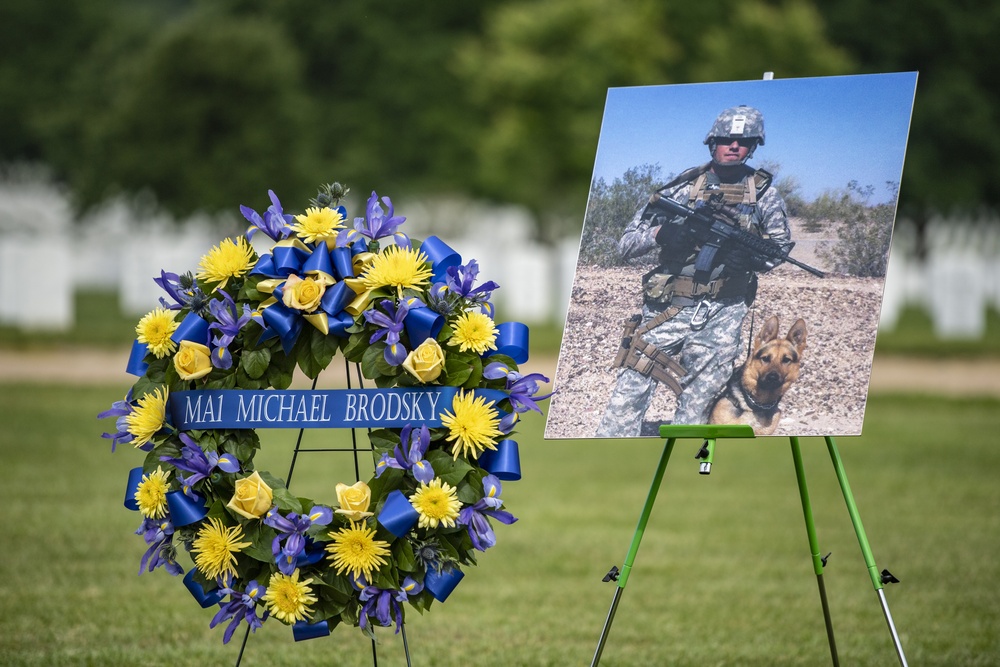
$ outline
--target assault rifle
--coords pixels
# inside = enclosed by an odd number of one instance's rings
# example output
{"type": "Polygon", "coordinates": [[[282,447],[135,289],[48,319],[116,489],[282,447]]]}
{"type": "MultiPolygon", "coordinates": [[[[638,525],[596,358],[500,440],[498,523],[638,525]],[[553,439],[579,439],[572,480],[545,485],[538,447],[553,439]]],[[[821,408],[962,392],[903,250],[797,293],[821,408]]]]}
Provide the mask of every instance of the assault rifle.
{"type": "MultiPolygon", "coordinates": [[[[652,218],[669,216],[682,218],[686,224],[685,234],[701,246],[695,261],[695,279],[699,282],[708,282],[699,278],[707,277],[718,264],[724,263],[724,258],[730,253],[741,252],[759,263],[766,261],[787,262],[803,269],[821,278],[826,277],[825,273],[789,256],[789,252],[794,244],[786,249],[774,242],[743,230],[736,225],[725,221],[723,216],[735,221],[737,213],[732,207],[712,203],[700,208],[691,208],[668,197],[656,197],[648,204],[644,214],[652,218]],[[717,255],[724,250],[724,254],[717,259],[717,255]]],[[[663,224],[676,224],[668,221],[663,224]]]]}

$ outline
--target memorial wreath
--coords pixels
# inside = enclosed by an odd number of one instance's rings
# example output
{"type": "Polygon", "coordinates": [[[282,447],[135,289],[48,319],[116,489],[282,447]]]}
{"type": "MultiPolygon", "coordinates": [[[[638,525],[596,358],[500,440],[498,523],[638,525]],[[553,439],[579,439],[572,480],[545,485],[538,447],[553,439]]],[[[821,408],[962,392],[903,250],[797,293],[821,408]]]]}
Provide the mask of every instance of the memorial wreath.
{"type": "Polygon", "coordinates": [[[194,562],[183,581],[204,609],[218,605],[210,627],[225,624],[224,643],[244,620],[253,631],[271,617],[292,626],[295,640],[327,635],[339,623],[356,625],[373,637],[373,625],[401,627],[406,602],[421,612],[447,597],[477,556],[497,542],[491,519],[507,525],[516,521],[501,500],[501,481],[520,479],[516,442],[510,438],[520,413],[537,410],[542,374],[521,374],[517,365],[527,360],[528,329],[518,322],[495,323],[491,295],[499,286],[491,281],[477,283],[479,268],[432,235],[421,242],[402,233],[390,199],[371,193],[364,215],[347,226],[346,188],[336,183],[324,186],[301,215],[286,214],[274,192],[263,215],[244,205],[239,208],[250,225],[245,235],[224,240],[203,256],[196,274],[163,273],[155,280],[169,297],[139,321],[127,371],[139,377],[126,397],[98,416],[116,418],[116,432],[103,434],[115,445],[127,443],[146,453],[144,463],[130,472],[124,505],[142,515],[137,533],[148,547],[140,560],[139,574],[162,567],[172,575],[184,574],[177,553],[188,550],[194,562]],[[283,481],[253,465],[261,441],[255,428],[368,428],[374,474],[369,481],[337,482],[335,503],[294,496],[283,481]],[[339,351],[375,388],[316,391],[316,379],[339,351]],[[289,390],[296,367],[313,381],[313,390],[289,390]]]}

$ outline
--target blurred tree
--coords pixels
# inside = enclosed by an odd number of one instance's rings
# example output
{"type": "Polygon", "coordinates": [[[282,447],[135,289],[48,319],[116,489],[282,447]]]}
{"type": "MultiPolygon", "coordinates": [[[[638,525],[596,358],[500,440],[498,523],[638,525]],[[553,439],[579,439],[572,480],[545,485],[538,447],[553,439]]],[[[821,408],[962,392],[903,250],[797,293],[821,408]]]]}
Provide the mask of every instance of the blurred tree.
{"type": "Polygon", "coordinates": [[[592,185],[588,202],[579,256],[580,262],[598,266],[617,266],[627,263],[621,256],[617,245],[627,225],[638,211],[648,200],[650,193],[663,184],[659,165],[644,164],[627,170],[621,177],[616,177],[611,184],[602,178],[596,179],[592,185]]]}
{"type": "Polygon", "coordinates": [[[9,0],[0,4],[0,159],[7,161],[36,161],[45,159],[44,132],[37,125],[38,119],[52,109],[65,103],[64,86],[75,59],[86,54],[104,31],[115,0],[52,0],[48,2],[34,2],[30,0],[9,0]]]}
{"type": "Polygon", "coordinates": [[[930,213],[956,210],[975,211],[985,206],[996,208],[1000,203],[1000,134],[995,131],[1000,115],[1000,95],[995,68],[1000,59],[1000,44],[994,36],[995,27],[1000,21],[1000,5],[986,0],[973,0],[961,3],[941,3],[934,0],[896,0],[874,3],[863,0],[843,0],[820,5],[832,40],[855,55],[863,71],[920,71],[900,196],[900,213],[914,219],[922,229],[930,213]]]}
{"type": "MultiPolygon", "coordinates": [[[[302,199],[313,192],[305,186],[306,175],[314,172],[316,161],[314,145],[307,140],[312,118],[311,100],[302,89],[301,63],[281,28],[254,19],[235,19],[210,13],[196,13],[175,22],[153,36],[134,59],[117,66],[101,117],[91,120],[75,164],[63,164],[83,206],[92,205],[117,192],[151,191],[160,205],[180,217],[198,211],[234,210],[239,203],[264,203],[268,187],[302,199]]],[[[98,73],[82,69],[80,87],[85,89],[98,73]]]]}
{"type": "Polygon", "coordinates": [[[484,34],[464,49],[459,65],[481,114],[489,122],[480,140],[474,170],[476,191],[501,199],[525,204],[546,221],[542,237],[557,238],[564,233],[558,222],[578,226],[593,163],[607,87],[658,84],[690,81],[759,78],[765,70],[777,70],[783,76],[836,74],[848,71],[849,58],[825,39],[819,15],[807,0],[786,0],[776,3],[759,0],[724,0],[712,3],[665,3],[654,0],[526,0],[504,3],[490,15],[484,34]]]}
{"type": "Polygon", "coordinates": [[[333,6],[325,0],[274,0],[265,4],[250,0],[212,0],[235,16],[256,16],[279,23],[295,40],[295,46],[302,55],[307,89],[320,111],[317,123],[309,128],[309,138],[320,147],[325,165],[321,179],[337,179],[349,183],[356,193],[364,194],[377,187],[381,193],[392,196],[401,192],[454,191],[463,189],[478,139],[479,123],[467,102],[466,84],[451,67],[457,46],[480,32],[484,13],[498,0],[467,3],[427,3],[417,11],[408,0],[355,0],[333,6]]]}

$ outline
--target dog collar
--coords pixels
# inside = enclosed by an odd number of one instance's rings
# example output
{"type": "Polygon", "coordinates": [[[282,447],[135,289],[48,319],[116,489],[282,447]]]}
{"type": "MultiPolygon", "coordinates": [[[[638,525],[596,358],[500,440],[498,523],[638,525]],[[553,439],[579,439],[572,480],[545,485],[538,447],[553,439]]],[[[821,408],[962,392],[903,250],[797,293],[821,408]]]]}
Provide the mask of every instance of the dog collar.
{"type": "Polygon", "coordinates": [[[751,407],[755,410],[767,412],[773,411],[780,401],[780,397],[772,402],[764,404],[757,401],[741,386],[740,388],[744,398],[751,407]]]}

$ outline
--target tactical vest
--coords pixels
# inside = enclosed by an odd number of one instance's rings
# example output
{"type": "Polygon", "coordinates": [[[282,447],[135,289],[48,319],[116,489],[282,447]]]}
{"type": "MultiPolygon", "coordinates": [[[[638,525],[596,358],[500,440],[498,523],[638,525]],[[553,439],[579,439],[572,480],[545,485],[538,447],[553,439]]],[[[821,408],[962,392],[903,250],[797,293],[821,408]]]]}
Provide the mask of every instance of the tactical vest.
{"type": "MultiPolygon", "coordinates": [[[[744,298],[748,303],[753,300],[756,289],[756,277],[751,272],[732,276],[721,264],[708,283],[695,282],[692,278],[698,247],[678,248],[663,247],[660,251],[660,266],[647,274],[643,281],[645,304],[655,308],[663,308],[670,305],[690,305],[704,299],[744,298]]],[[[744,230],[759,236],[760,232],[754,220],[757,202],[771,185],[773,176],[762,168],[752,172],[748,166],[746,176],[737,183],[721,183],[709,173],[710,163],[686,171],[658,191],[662,193],[684,183],[691,183],[688,205],[697,206],[699,202],[720,201],[738,212],[737,224],[744,230]]]]}

